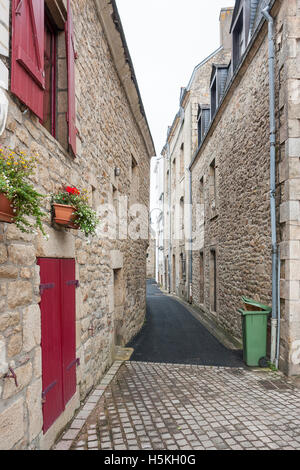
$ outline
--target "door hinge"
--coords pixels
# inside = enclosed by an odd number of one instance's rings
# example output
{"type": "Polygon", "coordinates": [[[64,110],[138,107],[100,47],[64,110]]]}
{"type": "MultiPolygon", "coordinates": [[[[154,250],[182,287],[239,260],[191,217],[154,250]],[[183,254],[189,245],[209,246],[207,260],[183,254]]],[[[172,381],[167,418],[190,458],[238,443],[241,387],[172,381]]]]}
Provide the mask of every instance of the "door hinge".
{"type": "Polygon", "coordinates": [[[80,285],[79,280],[69,280],[71,281],[66,281],[66,284],[69,286],[73,285],[77,288],[79,288],[80,285]]]}
{"type": "Polygon", "coordinates": [[[23,2],[23,0],[20,0],[20,1],[15,11],[16,16],[17,15],[21,15],[21,14],[20,10],[23,2]]]}
{"type": "Polygon", "coordinates": [[[77,358],[71,362],[67,367],[66,369],[69,370],[76,364],[78,367],[80,364],[80,358],[77,358]]]}
{"type": "Polygon", "coordinates": [[[53,283],[48,283],[44,284],[40,284],[40,295],[42,295],[44,291],[44,290],[51,289],[55,287],[55,284],[53,283]]]}
{"type": "Polygon", "coordinates": [[[57,381],[55,381],[51,383],[42,393],[42,403],[45,403],[46,401],[46,396],[50,391],[51,390],[52,390],[57,383],[57,381]]]}

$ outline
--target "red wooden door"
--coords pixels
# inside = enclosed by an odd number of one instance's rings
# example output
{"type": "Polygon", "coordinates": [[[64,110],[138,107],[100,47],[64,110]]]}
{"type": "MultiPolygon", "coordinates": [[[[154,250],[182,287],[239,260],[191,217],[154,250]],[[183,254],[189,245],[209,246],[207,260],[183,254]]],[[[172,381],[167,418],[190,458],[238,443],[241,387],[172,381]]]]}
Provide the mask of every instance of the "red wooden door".
{"type": "Polygon", "coordinates": [[[75,327],[76,323],[75,312],[75,288],[76,284],[75,277],[75,261],[72,259],[61,260],[62,308],[62,355],[63,377],[64,389],[63,387],[64,403],[66,404],[74,394],[76,390],[76,338],[75,327]]]}
{"type": "Polygon", "coordinates": [[[40,304],[41,312],[42,381],[43,393],[43,428],[44,434],[63,411],[67,403],[76,391],[76,369],[75,318],[75,261],[71,259],[50,259],[40,258],[37,263],[40,267],[41,291],[41,300],[40,304]]]}

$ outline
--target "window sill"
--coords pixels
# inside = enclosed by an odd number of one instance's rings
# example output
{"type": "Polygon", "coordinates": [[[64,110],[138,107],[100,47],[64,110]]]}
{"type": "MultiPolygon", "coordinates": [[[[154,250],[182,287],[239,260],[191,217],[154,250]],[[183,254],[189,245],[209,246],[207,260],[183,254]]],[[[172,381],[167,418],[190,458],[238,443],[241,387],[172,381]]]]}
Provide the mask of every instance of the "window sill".
{"type": "Polygon", "coordinates": [[[72,155],[72,153],[66,150],[60,143],[38,120],[37,124],[39,127],[39,129],[49,141],[56,145],[59,151],[67,158],[73,160],[80,155],[78,155],[78,153],[76,157],[72,155]]]}
{"type": "Polygon", "coordinates": [[[219,214],[218,211],[218,209],[214,209],[214,210],[211,209],[209,218],[211,219],[209,220],[213,220],[217,218],[219,214]]]}

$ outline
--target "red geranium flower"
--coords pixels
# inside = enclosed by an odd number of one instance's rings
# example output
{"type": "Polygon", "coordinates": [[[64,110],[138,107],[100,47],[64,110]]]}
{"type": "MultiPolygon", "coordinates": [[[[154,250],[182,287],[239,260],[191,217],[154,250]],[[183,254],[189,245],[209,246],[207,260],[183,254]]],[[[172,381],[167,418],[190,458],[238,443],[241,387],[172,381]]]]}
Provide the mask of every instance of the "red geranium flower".
{"type": "Polygon", "coordinates": [[[70,194],[80,195],[80,191],[75,187],[71,187],[67,186],[65,190],[70,194]]]}

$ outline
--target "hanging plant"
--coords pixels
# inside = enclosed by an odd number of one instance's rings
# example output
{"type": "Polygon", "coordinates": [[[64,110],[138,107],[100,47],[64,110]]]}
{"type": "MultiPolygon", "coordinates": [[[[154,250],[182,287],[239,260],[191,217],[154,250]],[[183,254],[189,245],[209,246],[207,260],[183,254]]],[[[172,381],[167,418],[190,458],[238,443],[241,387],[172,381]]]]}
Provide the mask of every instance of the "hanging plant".
{"type": "Polygon", "coordinates": [[[6,150],[0,149],[0,221],[4,222],[13,223],[23,232],[30,233],[35,233],[38,228],[46,237],[42,224],[42,218],[45,214],[41,208],[41,201],[44,196],[37,192],[29,180],[29,176],[34,174],[37,162],[37,156],[28,156],[23,152],[16,152],[12,150],[6,150]],[[35,221],[32,222],[26,217],[32,217],[35,221]]]}
{"type": "Polygon", "coordinates": [[[99,222],[96,212],[89,206],[87,194],[86,190],[80,191],[75,187],[68,186],[62,191],[57,194],[52,195],[52,201],[54,220],[57,224],[65,226],[74,229],[79,229],[84,232],[85,236],[94,235],[97,226],[99,222]]]}

